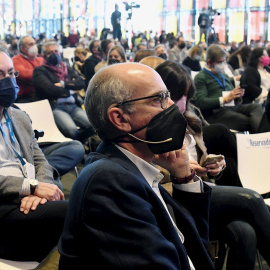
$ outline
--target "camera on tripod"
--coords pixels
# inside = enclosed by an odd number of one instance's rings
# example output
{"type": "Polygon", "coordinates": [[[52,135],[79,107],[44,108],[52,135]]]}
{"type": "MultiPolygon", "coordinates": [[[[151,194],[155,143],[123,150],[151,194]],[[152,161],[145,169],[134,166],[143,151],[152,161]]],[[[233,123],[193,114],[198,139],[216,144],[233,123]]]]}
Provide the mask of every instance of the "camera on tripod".
{"type": "Polygon", "coordinates": [[[140,5],[135,3],[136,2],[131,2],[131,4],[128,4],[127,1],[124,1],[123,4],[125,4],[125,9],[128,13],[128,17],[127,20],[130,20],[132,17],[132,8],[140,8],[140,5]]]}
{"type": "Polygon", "coordinates": [[[209,15],[211,19],[211,23],[214,19],[214,15],[218,14],[216,15],[218,15],[222,14],[221,13],[217,11],[218,10],[211,8],[213,7],[208,7],[208,15],[209,15]]]}

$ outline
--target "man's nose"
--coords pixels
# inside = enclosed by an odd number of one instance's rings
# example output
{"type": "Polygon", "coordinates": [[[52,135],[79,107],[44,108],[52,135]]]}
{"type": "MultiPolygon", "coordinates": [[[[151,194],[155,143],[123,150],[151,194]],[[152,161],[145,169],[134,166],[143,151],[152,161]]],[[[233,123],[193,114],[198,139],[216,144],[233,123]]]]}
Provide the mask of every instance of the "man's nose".
{"type": "Polygon", "coordinates": [[[174,103],[171,98],[168,98],[168,107],[174,104],[174,103]]]}

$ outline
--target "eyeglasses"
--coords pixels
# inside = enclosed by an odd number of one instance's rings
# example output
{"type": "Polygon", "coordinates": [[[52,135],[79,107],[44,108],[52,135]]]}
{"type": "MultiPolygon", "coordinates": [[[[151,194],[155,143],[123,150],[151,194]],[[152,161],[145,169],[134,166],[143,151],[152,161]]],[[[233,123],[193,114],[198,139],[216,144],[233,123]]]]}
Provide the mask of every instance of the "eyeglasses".
{"type": "Polygon", "coordinates": [[[13,77],[14,78],[19,76],[19,71],[14,72],[16,71],[10,71],[6,73],[5,73],[2,71],[0,71],[0,80],[4,79],[7,75],[7,73],[9,77],[13,77]]]}
{"type": "Polygon", "coordinates": [[[123,105],[128,103],[137,101],[146,99],[155,98],[156,98],[159,103],[160,101],[160,105],[162,109],[166,109],[168,104],[168,98],[170,98],[170,92],[168,91],[163,91],[165,92],[160,92],[160,93],[155,95],[149,96],[144,97],[130,100],[125,101],[117,103],[115,107],[119,107],[123,105]]]}

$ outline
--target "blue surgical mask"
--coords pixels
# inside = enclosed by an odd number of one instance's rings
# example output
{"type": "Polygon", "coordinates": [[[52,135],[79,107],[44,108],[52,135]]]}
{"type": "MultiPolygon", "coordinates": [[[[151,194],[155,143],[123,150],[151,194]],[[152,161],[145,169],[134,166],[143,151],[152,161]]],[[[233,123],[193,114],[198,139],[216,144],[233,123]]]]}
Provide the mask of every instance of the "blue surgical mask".
{"type": "Polygon", "coordinates": [[[54,53],[50,55],[47,59],[48,63],[54,66],[60,65],[58,64],[61,62],[61,58],[59,54],[54,53]]]}
{"type": "Polygon", "coordinates": [[[10,107],[17,98],[17,95],[19,91],[19,88],[16,82],[16,79],[12,77],[7,77],[1,80],[0,81],[0,106],[5,107],[10,107]]]}

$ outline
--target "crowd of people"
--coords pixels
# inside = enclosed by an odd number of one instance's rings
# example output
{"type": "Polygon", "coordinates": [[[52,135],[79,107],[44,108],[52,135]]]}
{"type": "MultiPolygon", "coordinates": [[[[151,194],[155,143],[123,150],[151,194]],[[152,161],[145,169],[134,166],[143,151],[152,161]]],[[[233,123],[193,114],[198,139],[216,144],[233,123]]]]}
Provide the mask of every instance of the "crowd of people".
{"type": "Polygon", "coordinates": [[[90,265],[94,268],[133,269],[222,269],[225,256],[221,251],[218,259],[213,261],[208,250],[209,242],[217,239],[221,245],[230,247],[227,262],[227,270],[254,269],[257,249],[270,266],[270,257],[267,251],[270,244],[270,214],[261,194],[242,187],[237,167],[237,146],[235,132],[257,133],[270,131],[270,61],[268,45],[253,41],[249,44],[233,42],[229,44],[214,43],[209,46],[205,43],[194,44],[183,36],[165,32],[150,38],[144,32],[134,36],[130,45],[119,34],[118,19],[120,15],[117,6],[112,21],[115,25],[112,37],[80,37],[76,34],[65,37],[61,30],[51,39],[24,36],[19,39],[11,38],[9,44],[2,43],[0,49],[0,208],[0,258],[16,260],[35,260],[41,262],[56,245],[60,254],[59,269],[87,269],[90,265]],[[51,143],[40,146],[31,125],[31,119],[13,104],[45,100],[49,101],[56,125],[62,134],[73,140],[63,143],[51,143]],[[69,201],[65,200],[61,176],[83,161],[84,167],[73,185],[69,201]],[[99,138],[97,149],[93,151],[86,151],[92,135],[99,138]],[[74,48],[71,61],[63,56],[66,48],[74,48]],[[205,163],[214,154],[220,154],[219,159],[205,163]]]}

